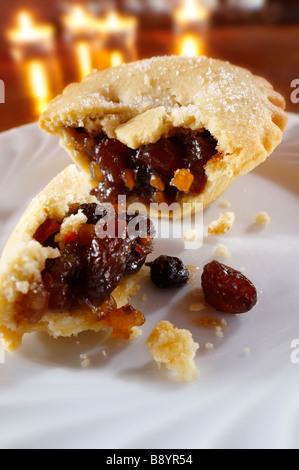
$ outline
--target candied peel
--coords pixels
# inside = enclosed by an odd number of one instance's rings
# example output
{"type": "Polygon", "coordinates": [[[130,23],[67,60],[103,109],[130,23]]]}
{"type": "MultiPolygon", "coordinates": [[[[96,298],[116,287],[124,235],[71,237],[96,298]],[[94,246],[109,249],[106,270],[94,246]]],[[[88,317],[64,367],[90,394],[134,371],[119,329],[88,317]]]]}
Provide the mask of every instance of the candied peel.
{"type": "Polygon", "coordinates": [[[135,186],[135,183],[134,174],[133,170],[127,169],[125,169],[122,174],[122,177],[126,186],[129,190],[130,191],[132,191],[135,186]]]}
{"type": "Polygon", "coordinates": [[[131,338],[132,334],[132,328],[143,325],[145,322],[145,318],[143,314],[139,311],[134,309],[130,304],[128,304],[118,309],[113,310],[106,316],[104,320],[108,327],[110,327],[113,329],[112,333],[112,337],[116,339],[123,339],[127,340],[131,338]]]}
{"type": "Polygon", "coordinates": [[[188,192],[192,185],[194,181],[194,176],[190,171],[189,169],[183,169],[185,168],[176,170],[173,179],[172,179],[170,184],[175,187],[180,191],[188,192]]]}
{"type": "Polygon", "coordinates": [[[156,175],[152,175],[150,179],[150,185],[156,189],[158,189],[160,191],[164,191],[165,189],[165,185],[160,177],[156,175]]]}

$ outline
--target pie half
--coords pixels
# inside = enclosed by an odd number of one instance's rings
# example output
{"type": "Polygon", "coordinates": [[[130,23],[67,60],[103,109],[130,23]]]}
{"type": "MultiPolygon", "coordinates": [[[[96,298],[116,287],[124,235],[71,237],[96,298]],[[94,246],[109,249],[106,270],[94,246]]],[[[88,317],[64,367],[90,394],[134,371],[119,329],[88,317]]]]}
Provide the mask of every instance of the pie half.
{"type": "Polygon", "coordinates": [[[31,203],[20,220],[6,245],[0,263],[0,328],[6,348],[10,350],[16,349],[21,343],[23,335],[35,331],[44,331],[55,337],[77,335],[80,331],[89,330],[97,331],[111,326],[113,336],[117,338],[128,339],[136,333],[136,326],[142,325],[145,320],[141,312],[134,309],[127,301],[138,289],[137,274],[145,261],[147,255],[152,249],[147,219],[145,233],[128,238],[128,221],[133,219],[134,214],[110,212],[99,204],[95,198],[87,193],[87,177],[77,169],[75,165],[71,165],[58,175],[31,203]],[[105,227],[112,221],[121,221],[122,232],[117,230],[115,237],[106,236],[105,227]],[[98,231],[98,221],[102,221],[103,236],[98,231]]]}
{"type": "Polygon", "coordinates": [[[54,99],[40,118],[40,127],[47,132],[60,135],[62,145],[68,152],[76,164],[87,173],[95,194],[101,201],[106,200],[113,202],[119,194],[126,195],[129,203],[138,201],[146,205],[176,202],[189,205],[187,212],[194,212],[200,202],[205,207],[214,202],[238,176],[246,174],[266,159],[281,141],[286,124],[285,101],[266,80],[230,63],[204,57],[190,58],[169,56],[148,59],[93,73],[84,78],[82,82],[69,85],[62,94],[54,99]]]}

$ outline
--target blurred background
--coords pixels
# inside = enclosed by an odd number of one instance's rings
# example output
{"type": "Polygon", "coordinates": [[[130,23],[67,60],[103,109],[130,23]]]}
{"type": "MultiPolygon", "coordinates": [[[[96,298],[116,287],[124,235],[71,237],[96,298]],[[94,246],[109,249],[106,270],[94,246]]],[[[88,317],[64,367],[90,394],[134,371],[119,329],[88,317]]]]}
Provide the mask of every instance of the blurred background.
{"type": "Polygon", "coordinates": [[[267,78],[285,97],[288,111],[299,112],[299,104],[291,101],[291,82],[299,77],[299,0],[91,0],[53,0],[46,2],[39,0],[11,0],[1,2],[0,11],[0,66],[0,132],[30,122],[36,121],[50,99],[59,94],[68,83],[80,80],[94,69],[100,69],[139,59],[168,54],[195,56],[202,55],[231,61],[267,78]]]}

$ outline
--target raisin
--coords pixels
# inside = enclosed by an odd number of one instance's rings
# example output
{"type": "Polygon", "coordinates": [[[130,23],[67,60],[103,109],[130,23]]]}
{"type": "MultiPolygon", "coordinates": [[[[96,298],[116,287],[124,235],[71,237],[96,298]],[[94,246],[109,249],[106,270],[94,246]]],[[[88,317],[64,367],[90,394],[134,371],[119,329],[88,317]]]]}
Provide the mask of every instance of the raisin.
{"type": "Polygon", "coordinates": [[[87,224],[96,224],[101,218],[106,217],[107,213],[107,210],[103,207],[95,203],[84,203],[86,204],[81,204],[77,209],[75,213],[75,214],[79,212],[80,210],[87,218],[87,224]]]}
{"type": "Polygon", "coordinates": [[[156,259],[152,262],[146,264],[146,266],[149,266],[151,270],[151,279],[154,285],[160,288],[164,288],[179,287],[187,283],[190,277],[189,272],[185,265],[180,258],[162,255],[156,259]]]}
{"type": "Polygon", "coordinates": [[[48,259],[46,262],[46,268],[43,274],[43,280],[45,288],[50,295],[48,308],[57,312],[62,312],[71,308],[73,298],[78,292],[80,284],[80,271],[81,265],[79,257],[72,253],[64,253],[59,258],[53,259],[48,259]]]}
{"type": "Polygon", "coordinates": [[[190,189],[190,193],[198,194],[202,192],[205,186],[207,179],[204,167],[207,163],[217,152],[216,147],[217,143],[207,131],[200,134],[196,133],[190,133],[186,134],[184,141],[186,151],[185,164],[184,168],[189,169],[191,173],[194,177],[194,181],[190,189]]]}
{"type": "Polygon", "coordinates": [[[139,166],[146,168],[149,168],[151,173],[155,170],[158,173],[162,175],[172,177],[177,168],[180,168],[182,160],[183,150],[180,145],[179,140],[176,142],[171,139],[160,139],[157,143],[146,145],[138,149],[135,153],[131,155],[130,161],[130,165],[135,168],[139,166]]]}
{"type": "Polygon", "coordinates": [[[205,296],[206,301],[217,310],[222,312],[235,314],[244,313],[252,309],[257,302],[257,292],[255,286],[242,273],[215,260],[205,265],[202,276],[202,286],[205,296]]]}
{"type": "Polygon", "coordinates": [[[85,294],[92,303],[101,304],[118,285],[126,270],[125,240],[120,238],[110,238],[100,239],[96,237],[92,240],[91,246],[88,249],[86,255],[86,271],[85,294]]]}
{"type": "Polygon", "coordinates": [[[24,297],[24,301],[21,310],[21,315],[16,314],[16,321],[21,322],[24,317],[28,320],[29,324],[34,324],[38,323],[46,311],[48,307],[49,298],[49,294],[42,284],[38,284],[33,290],[30,290],[28,294],[24,297]]]}

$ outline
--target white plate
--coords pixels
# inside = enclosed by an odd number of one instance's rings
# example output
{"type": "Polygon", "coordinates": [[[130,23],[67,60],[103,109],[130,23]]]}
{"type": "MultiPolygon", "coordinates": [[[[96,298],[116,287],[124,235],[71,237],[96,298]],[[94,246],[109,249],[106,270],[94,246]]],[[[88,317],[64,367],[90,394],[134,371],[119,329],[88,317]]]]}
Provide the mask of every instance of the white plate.
{"type": "MultiPolygon", "coordinates": [[[[76,339],[55,340],[43,334],[29,335],[15,354],[5,353],[5,363],[0,365],[0,448],[67,448],[140,449],[245,448],[299,448],[299,365],[291,361],[299,356],[290,344],[299,337],[299,219],[298,215],[299,175],[299,115],[290,115],[289,124],[282,144],[266,162],[251,173],[237,180],[222,197],[231,202],[237,219],[231,231],[221,238],[205,236],[203,247],[197,251],[184,250],[182,241],[157,240],[153,257],[165,253],[182,257],[186,264],[195,264],[201,267],[212,258],[219,241],[227,246],[232,255],[225,263],[238,269],[245,268],[245,274],[257,285],[260,303],[251,311],[241,316],[225,316],[228,325],[223,338],[216,337],[215,331],[199,328],[195,320],[203,314],[224,317],[208,309],[202,313],[189,312],[189,305],[194,302],[189,286],[179,290],[162,292],[148,284],[141,289],[133,304],[142,309],[147,318],[142,335],[134,342],[111,341],[107,334],[83,333],[76,339]],[[189,384],[178,383],[164,369],[158,370],[145,345],[145,341],[154,325],[162,319],[169,319],[175,326],[189,328],[200,347],[196,361],[201,373],[199,378],[189,384]],[[269,213],[272,222],[260,230],[253,224],[256,216],[262,209],[269,213]],[[80,354],[87,354],[91,361],[89,368],[81,368],[80,354]],[[214,343],[214,350],[205,350],[206,342],[214,343]],[[144,293],[148,295],[148,302],[141,300],[144,293]],[[250,348],[250,354],[244,354],[244,348],[250,348]]],[[[1,234],[1,250],[10,232],[31,198],[70,162],[64,151],[58,147],[58,140],[41,132],[35,123],[0,134],[0,152],[1,195],[0,206],[1,234]]],[[[217,201],[204,212],[204,228],[224,210],[217,201]]],[[[200,286],[200,272],[193,287],[200,286]]]]}

